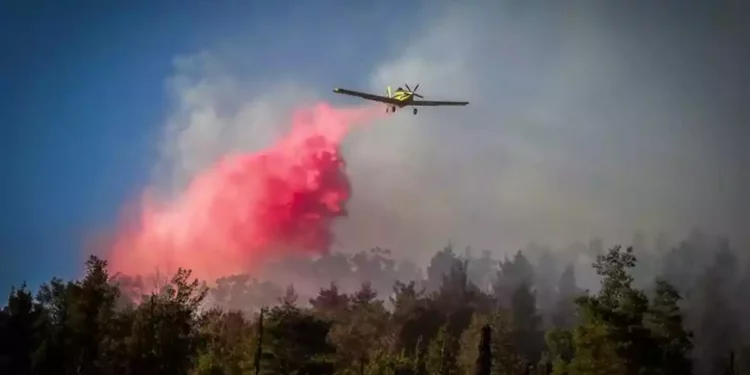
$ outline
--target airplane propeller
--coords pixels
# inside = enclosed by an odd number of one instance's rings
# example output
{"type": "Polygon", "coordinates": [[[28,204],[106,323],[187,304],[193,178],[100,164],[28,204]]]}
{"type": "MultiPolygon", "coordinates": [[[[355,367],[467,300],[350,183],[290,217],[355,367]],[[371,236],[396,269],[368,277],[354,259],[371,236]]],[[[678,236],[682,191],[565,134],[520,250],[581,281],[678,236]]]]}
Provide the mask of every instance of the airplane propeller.
{"type": "Polygon", "coordinates": [[[418,90],[419,84],[417,84],[413,91],[405,82],[405,87],[415,96],[419,98],[425,98],[421,95],[416,93],[417,88],[418,90]]]}

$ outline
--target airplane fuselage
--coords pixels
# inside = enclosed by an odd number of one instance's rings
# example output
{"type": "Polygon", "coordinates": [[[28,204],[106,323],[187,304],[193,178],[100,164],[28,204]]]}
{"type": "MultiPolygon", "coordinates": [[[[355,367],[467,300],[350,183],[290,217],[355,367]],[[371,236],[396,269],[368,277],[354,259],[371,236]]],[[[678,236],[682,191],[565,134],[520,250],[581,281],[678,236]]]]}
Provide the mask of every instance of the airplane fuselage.
{"type": "Polygon", "coordinates": [[[404,91],[398,90],[394,92],[392,98],[400,102],[396,105],[399,107],[403,107],[408,105],[412,102],[414,97],[412,93],[404,91]]]}
{"type": "MultiPolygon", "coordinates": [[[[387,93],[388,97],[396,100],[398,104],[389,105],[386,111],[395,112],[397,108],[402,108],[413,103],[414,97],[413,93],[409,91],[406,91],[399,87],[398,89],[392,92],[390,85],[387,89],[387,93]]],[[[416,107],[413,111],[415,115],[417,112],[416,107]]]]}

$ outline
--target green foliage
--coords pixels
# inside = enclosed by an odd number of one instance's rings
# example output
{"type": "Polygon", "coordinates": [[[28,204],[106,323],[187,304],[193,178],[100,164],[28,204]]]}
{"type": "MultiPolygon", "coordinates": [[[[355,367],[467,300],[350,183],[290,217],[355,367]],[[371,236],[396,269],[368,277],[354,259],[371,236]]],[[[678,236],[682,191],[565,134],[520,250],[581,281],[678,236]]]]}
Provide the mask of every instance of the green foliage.
{"type": "Polygon", "coordinates": [[[656,280],[656,295],[651,304],[651,308],[646,319],[646,323],[653,334],[662,353],[662,362],[660,366],[662,374],[679,375],[691,375],[693,370],[690,360],[690,355],[693,348],[692,334],[685,329],[682,314],[678,305],[681,297],[674,287],[664,280],[656,280]]]}
{"type": "MultiPolygon", "coordinates": [[[[314,296],[301,299],[292,285],[284,288],[240,274],[220,279],[210,291],[184,269],[157,285],[158,293],[144,293],[142,277],[109,277],[106,262],[92,256],[86,263],[86,276],[76,281],[50,280],[34,294],[24,286],[12,289],[7,304],[0,312],[0,374],[226,374],[270,374],[415,375],[438,374],[524,375],[553,374],[681,375],[741,372],[750,362],[750,346],[741,341],[742,312],[750,312],[750,304],[730,309],[731,290],[750,285],[750,272],[742,277],[738,259],[725,243],[720,243],[712,261],[696,275],[682,275],[679,268],[660,265],[671,272],[649,284],[648,295],[633,278],[636,261],[633,250],[615,247],[605,252],[600,241],[593,241],[586,252],[597,256],[593,267],[601,278],[601,289],[592,296],[579,290],[571,258],[562,258],[543,247],[528,247],[530,258],[520,250],[512,258],[497,262],[487,251],[479,258],[455,255],[451,246],[436,254],[429,266],[427,280],[395,281],[397,266],[387,250],[377,249],[352,256],[332,255],[320,264],[318,271],[342,276],[355,267],[363,278],[346,278],[340,285],[361,285],[347,290],[334,282],[314,296]],[[683,307],[694,306],[695,314],[684,316],[683,307]],[[692,295],[683,300],[684,287],[691,286],[692,295]],[[532,264],[536,253],[542,266],[532,264]],[[214,308],[204,306],[208,295],[214,308]],[[377,297],[391,291],[387,299],[377,297]]],[[[664,257],[686,256],[695,261],[703,240],[697,236],[664,257]]],[[[649,253],[639,238],[639,254],[649,254],[649,264],[635,272],[650,273],[659,256],[649,253]]]]}
{"type": "Polygon", "coordinates": [[[583,374],[604,375],[622,375],[629,374],[626,361],[617,354],[617,343],[612,338],[608,327],[605,323],[599,322],[592,322],[576,328],[573,335],[574,355],[570,363],[564,363],[559,361],[555,363],[554,374],[583,375],[583,374]]]}
{"type": "MultiPolygon", "coordinates": [[[[464,373],[476,373],[478,364],[477,360],[480,356],[482,345],[477,345],[477,343],[482,343],[483,327],[491,328],[488,323],[489,319],[486,315],[474,314],[469,326],[462,334],[460,340],[460,349],[459,364],[464,373]]],[[[492,353],[491,348],[491,342],[489,342],[490,345],[488,353],[482,353],[490,355],[490,362],[492,353]]]]}
{"type": "Polygon", "coordinates": [[[420,343],[429,343],[443,324],[445,320],[445,314],[438,308],[436,303],[425,295],[424,290],[417,290],[415,283],[403,284],[398,281],[394,287],[394,292],[391,301],[394,306],[391,320],[395,338],[395,349],[413,355],[419,347],[420,343]]]}
{"type": "Polygon", "coordinates": [[[477,375],[490,375],[492,370],[491,329],[490,325],[484,325],[481,330],[481,336],[478,348],[478,353],[474,373],[477,375]]]}
{"type": "Polygon", "coordinates": [[[180,269],[160,294],[152,294],[135,309],[128,348],[129,358],[128,368],[134,373],[158,373],[187,374],[192,369],[193,361],[198,352],[201,341],[200,326],[198,319],[198,310],[206,295],[206,290],[200,287],[198,280],[190,280],[190,271],[180,269]]]}
{"type": "Polygon", "coordinates": [[[567,363],[573,358],[573,335],[571,331],[554,328],[546,332],[545,337],[545,341],[546,345],[549,350],[549,353],[553,360],[558,360],[563,362],[561,363],[567,363]]]}
{"type": "Polygon", "coordinates": [[[362,373],[366,375],[425,375],[424,369],[420,368],[420,363],[418,358],[409,356],[403,351],[398,354],[392,353],[386,350],[377,350],[373,356],[373,360],[362,373]]]}
{"type": "Polygon", "coordinates": [[[286,304],[274,307],[269,311],[267,319],[264,323],[264,346],[262,366],[265,374],[332,374],[334,369],[332,357],[335,348],[326,340],[331,327],[331,323],[293,305],[286,304]]]}
{"type": "Polygon", "coordinates": [[[329,289],[321,289],[320,293],[315,299],[311,299],[310,303],[315,311],[321,315],[329,318],[330,319],[334,319],[345,313],[349,303],[349,296],[340,292],[338,287],[335,283],[331,283],[329,289]]]}
{"type": "Polygon", "coordinates": [[[195,374],[214,374],[239,375],[248,373],[253,369],[255,342],[247,339],[256,335],[256,328],[238,311],[223,312],[216,309],[207,313],[202,317],[201,334],[205,344],[201,348],[196,367],[195,374]]]}
{"type": "MultiPolygon", "coordinates": [[[[689,335],[683,330],[678,306],[679,296],[674,288],[664,281],[657,282],[657,296],[651,304],[643,291],[633,288],[633,278],[628,271],[634,267],[636,260],[631,247],[622,252],[619,246],[598,257],[594,267],[602,278],[602,288],[597,295],[580,297],[577,302],[583,323],[575,328],[572,341],[575,353],[568,364],[561,355],[555,366],[555,373],[581,374],[691,374],[691,368],[687,357],[691,347],[689,335]]],[[[564,341],[558,338],[557,343],[564,341]]]]}
{"type": "Polygon", "coordinates": [[[383,305],[383,301],[377,300],[377,294],[372,288],[371,284],[366,281],[357,292],[347,298],[348,305],[333,326],[329,338],[336,347],[337,357],[337,372],[344,374],[350,373],[355,374],[361,373],[369,364],[372,352],[385,349],[390,345],[381,338],[387,337],[384,333],[388,331],[389,321],[389,314],[383,305]]]}
{"type": "Polygon", "coordinates": [[[427,357],[427,369],[428,373],[438,375],[452,375],[460,373],[456,357],[459,347],[459,343],[455,336],[449,333],[448,325],[443,325],[439,330],[436,337],[430,342],[427,357]]]}
{"type": "Polygon", "coordinates": [[[511,320],[512,324],[511,339],[514,347],[520,356],[528,363],[536,363],[538,360],[544,345],[544,334],[541,330],[541,318],[536,311],[536,299],[527,281],[522,281],[513,293],[511,300],[511,320]]]}
{"type": "Polygon", "coordinates": [[[517,375],[524,374],[526,369],[526,364],[522,357],[519,355],[518,350],[513,343],[513,327],[507,314],[501,313],[495,313],[490,318],[489,323],[492,328],[491,332],[492,340],[491,344],[492,350],[493,365],[492,372],[493,375],[517,375]]]}
{"type": "Polygon", "coordinates": [[[31,294],[24,283],[20,289],[12,288],[8,301],[8,305],[0,316],[0,349],[0,373],[29,374],[36,368],[35,353],[40,346],[41,340],[38,324],[42,311],[34,301],[31,294]]]}

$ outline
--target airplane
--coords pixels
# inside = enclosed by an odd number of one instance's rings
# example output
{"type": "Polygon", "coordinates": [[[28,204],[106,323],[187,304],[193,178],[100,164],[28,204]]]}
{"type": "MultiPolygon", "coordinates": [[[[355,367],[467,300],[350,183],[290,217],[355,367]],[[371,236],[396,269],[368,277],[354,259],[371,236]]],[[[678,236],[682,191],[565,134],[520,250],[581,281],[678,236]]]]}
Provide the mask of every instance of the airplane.
{"type": "Polygon", "coordinates": [[[435,101],[415,100],[413,97],[424,98],[422,95],[415,93],[419,86],[418,83],[413,90],[405,83],[406,91],[399,86],[393,93],[390,86],[387,87],[386,96],[382,96],[366,93],[346,89],[336,88],[333,90],[335,93],[359,97],[365,99],[379,102],[387,104],[386,112],[390,112],[395,113],[397,109],[407,106],[412,106],[414,116],[418,111],[417,106],[466,106],[469,102],[445,101],[435,101]]]}

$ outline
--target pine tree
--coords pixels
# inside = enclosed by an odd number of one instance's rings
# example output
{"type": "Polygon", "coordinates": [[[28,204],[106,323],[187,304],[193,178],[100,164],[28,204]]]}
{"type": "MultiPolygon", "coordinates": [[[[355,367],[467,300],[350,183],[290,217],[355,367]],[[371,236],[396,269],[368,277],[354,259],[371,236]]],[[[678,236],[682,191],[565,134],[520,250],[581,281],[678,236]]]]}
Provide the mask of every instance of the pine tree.
{"type": "Polygon", "coordinates": [[[254,365],[255,375],[260,375],[261,367],[261,361],[263,353],[262,344],[263,346],[263,320],[265,309],[261,309],[259,316],[258,322],[257,343],[254,361],[254,365]]]}
{"type": "Polygon", "coordinates": [[[454,375],[459,373],[456,355],[458,351],[458,343],[455,337],[449,333],[448,326],[443,324],[434,340],[430,343],[427,362],[427,366],[429,374],[442,375],[454,375]]]}
{"type": "Polygon", "coordinates": [[[479,345],[479,354],[476,363],[476,375],[490,375],[492,368],[491,337],[491,327],[487,324],[482,327],[481,332],[481,337],[479,345]]]}

